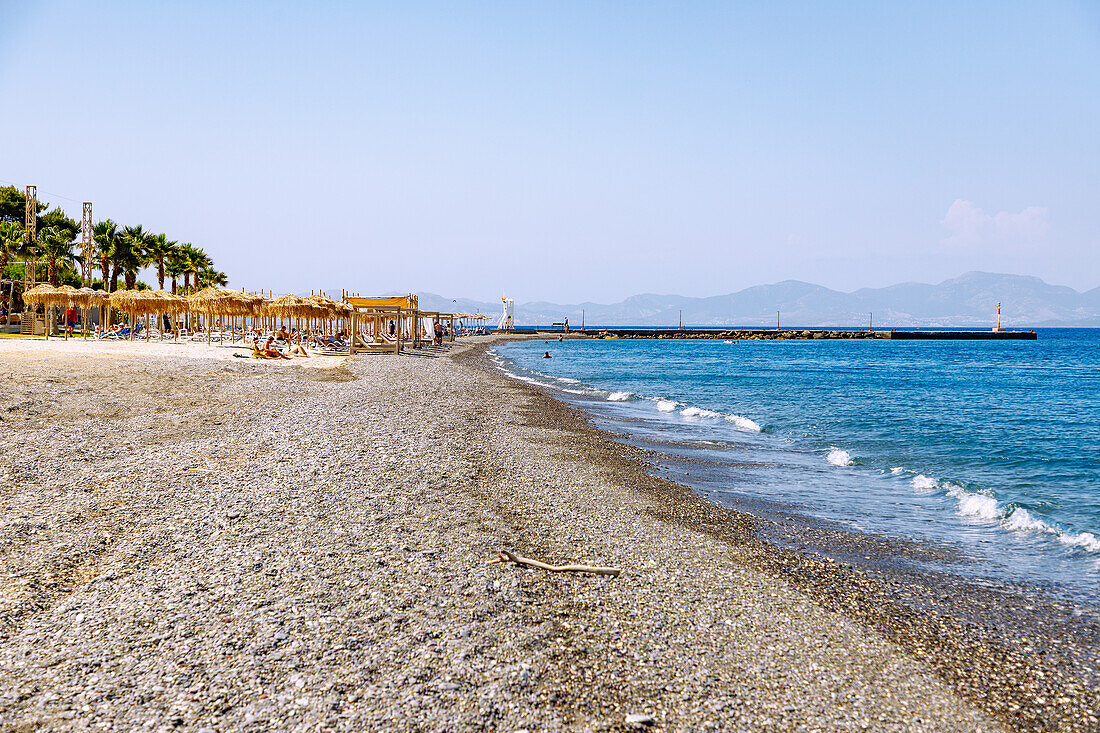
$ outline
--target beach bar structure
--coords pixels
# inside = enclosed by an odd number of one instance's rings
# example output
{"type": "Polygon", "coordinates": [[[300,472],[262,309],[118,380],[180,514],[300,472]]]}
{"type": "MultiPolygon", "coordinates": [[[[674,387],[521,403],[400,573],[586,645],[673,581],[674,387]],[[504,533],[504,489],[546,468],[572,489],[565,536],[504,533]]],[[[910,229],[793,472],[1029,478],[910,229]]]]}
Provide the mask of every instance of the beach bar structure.
{"type": "Polygon", "coordinates": [[[418,320],[418,300],[416,295],[410,294],[405,296],[391,296],[373,297],[347,296],[344,301],[352,308],[351,319],[350,353],[354,354],[360,351],[390,351],[400,354],[403,343],[411,343],[414,347],[419,345],[418,320]]]}
{"type": "Polygon", "coordinates": [[[434,339],[434,328],[436,323],[448,323],[450,341],[454,341],[456,314],[419,310],[417,295],[410,294],[405,296],[389,296],[375,297],[345,296],[345,302],[352,308],[350,350],[352,354],[362,351],[389,352],[400,354],[403,347],[419,348],[422,341],[434,339]],[[424,322],[431,320],[430,329],[424,322]]]}

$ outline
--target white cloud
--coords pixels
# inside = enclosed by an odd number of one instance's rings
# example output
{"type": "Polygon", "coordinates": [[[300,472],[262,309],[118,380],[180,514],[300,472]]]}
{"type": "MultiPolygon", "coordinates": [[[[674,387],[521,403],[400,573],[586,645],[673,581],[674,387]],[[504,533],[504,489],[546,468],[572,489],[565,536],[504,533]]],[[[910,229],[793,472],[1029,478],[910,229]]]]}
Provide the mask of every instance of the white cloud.
{"type": "Polygon", "coordinates": [[[1017,213],[1002,211],[992,215],[967,200],[957,199],[949,208],[941,223],[946,233],[943,242],[949,245],[963,247],[979,247],[987,245],[1025,247],[1041,244],[1045,241],[1048,230],[1048,209],[1044,207],[1030,206],[1017,213]]]}

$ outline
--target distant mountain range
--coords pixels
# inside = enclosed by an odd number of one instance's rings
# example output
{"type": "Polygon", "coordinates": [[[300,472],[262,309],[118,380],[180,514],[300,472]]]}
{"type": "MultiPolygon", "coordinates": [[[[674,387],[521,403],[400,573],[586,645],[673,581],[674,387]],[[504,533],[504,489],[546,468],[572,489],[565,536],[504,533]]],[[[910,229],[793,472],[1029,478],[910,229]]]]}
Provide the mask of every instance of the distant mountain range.
{"type": "MultiPolygon", "coordinates": [[[[1081,293],[1069,287],[1050,285],[1035,277],[979,272],[975,271],[937,284],[906,283],[880,288],[866,288],[847,293],[796,280],[747,288],[731,294],[700,298],[675,295],[639,294],[614,304],[528,302],[515,304],[516,325],[546,325],[568,318],[572,327],[580,327],[583,318],[587,326],[676,326],[682,317],[684,326],[775,326],[777,310],[782,326],[866,327],[872,313],[875,327],[990,327],[995,323],[997,302],[1002,302],[1002,322],[1006,328],[1057,326],[1100,327],[1100,287],[1081,293]]],[[[499,318],[501,302],[487,302],[419,293],[420,307],[427,310],[479,312],[499,318]]]]}

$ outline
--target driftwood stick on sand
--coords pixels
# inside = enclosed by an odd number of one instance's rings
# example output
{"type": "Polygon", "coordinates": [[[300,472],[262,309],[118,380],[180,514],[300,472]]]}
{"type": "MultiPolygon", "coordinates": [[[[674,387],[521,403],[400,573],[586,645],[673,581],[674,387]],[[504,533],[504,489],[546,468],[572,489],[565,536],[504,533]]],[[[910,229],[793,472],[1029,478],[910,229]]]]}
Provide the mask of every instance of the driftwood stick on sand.
{"type": "Polygon", "coordinates": [[[502,548],[498,553],[496,558],[490,561],[490,564],[509,562],[554,572],[573,572],[612,576],[616,577],[620,574],[621,570],[617,568],[595,567],[580,565],[574,565],[554,566],[532,559],[520,556],[502,548]]]}

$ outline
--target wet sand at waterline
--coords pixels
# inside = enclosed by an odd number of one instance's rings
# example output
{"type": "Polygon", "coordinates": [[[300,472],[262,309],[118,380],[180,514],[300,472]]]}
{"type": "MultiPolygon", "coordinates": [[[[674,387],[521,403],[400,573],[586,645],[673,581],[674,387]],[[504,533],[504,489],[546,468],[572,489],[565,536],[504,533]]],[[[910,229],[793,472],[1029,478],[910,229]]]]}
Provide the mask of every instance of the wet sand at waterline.
{"type": "Polygon", "coordinates": [[[660,730],[994,730],[1043,727],[1089,729],[1087,700],[1072,688],[1051,699],[1035,661],[965,636],[965,626],[893,611],[849,572],[756,540],[752,518],[707,504],[679,486],[648,476],[634,449],[613,442],[559,402],[481,367],[479,349],[456,345],[443,356],[415,358],[385,355],[272,362],[231,358],[230,349],[196,344],[92,343],[0,340],[0,425],[0,729],[131,728],[190,730],[625,730],[651,723],[660,730]],[[501,547],[545,561],[620,567],[619,578],[582,576],[487,564],[501,547]],[[989,694],[993,686],[1015,679],[1018,689],[989,694]]]}

